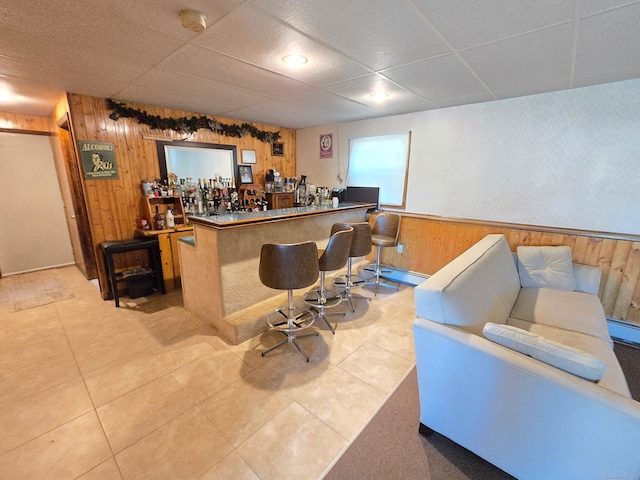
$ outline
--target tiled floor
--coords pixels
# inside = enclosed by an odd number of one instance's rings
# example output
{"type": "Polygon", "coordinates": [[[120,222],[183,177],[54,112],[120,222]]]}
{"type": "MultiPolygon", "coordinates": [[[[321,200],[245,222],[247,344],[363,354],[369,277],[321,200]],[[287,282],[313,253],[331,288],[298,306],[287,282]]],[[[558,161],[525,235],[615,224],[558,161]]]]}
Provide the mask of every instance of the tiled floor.
{"type": "Polygon", "coordinates": [[[0,477],[4,479],[173,479],[315,479],[321,477],[414,364],[411,324],[415,314],[411,287],[383,291],[371,302],[356,302],[356,313],[330,318],[338,323],[335,336],[317,322],[321,335],[300,340],[312,360],[307,364],[292,345],[286,345],[261,358],[260,351],[280,338],[271,331],[237,346],[228,345],[211,329],[184,309],[179,291],[150,297],[148,302],[116,309],[112,301],[102,301],[96,288],[73,267],[56,269],[75,298],[14,312],[9,278],[0,279],[0,477]]]}

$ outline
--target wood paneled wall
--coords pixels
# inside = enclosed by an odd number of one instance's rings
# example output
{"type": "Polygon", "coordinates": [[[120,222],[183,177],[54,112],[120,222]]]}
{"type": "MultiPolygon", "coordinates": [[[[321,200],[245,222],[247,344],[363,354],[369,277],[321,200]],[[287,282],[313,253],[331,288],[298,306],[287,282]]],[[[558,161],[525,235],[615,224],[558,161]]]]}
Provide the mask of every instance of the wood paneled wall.
{"type": "Polygon", "coordinates": [[[53,133],[53,125],[50,118],[44,117],[25,115],[0,112],[0,131],[17,133],[38,134],[49,134],[53,133]]]}
{"type": "Polygon", "coordinates": [[[640,324],[640,237],[631,235],[621,235],[596,232],[580,231],[452,219],[419,215],[403,214],[402,219],[399,240],[403,245],[403,253],[398,253],[396,248],[386,248],[382,250],[382,262],[406,270],[428,274],[434,273],[488,234],[500,233],[505,235],[513,252],[518,245],[566,245],[571,247],[574,262],[599,267],[602,272],[599,295],[607,317],[640,324]]]}
{"type": "MultiPolygon", "coordinates": [[[[112,142],[115,146],[119,178],[111,180],[84,180],[85,194],[92,239],[95,248],[101,285],[106,285],[102,263],[101,253],[96,250],[101,241],[133,238],[142,193],[140,180],[160,178],[160,174],[155,140],[144,139],[143,134],[155,133],[130,118],[122,118],[116,121],[110,119],[106,99],[68,93],[68,102],[75,141],[112,142]]],[[[242,162],[241,149],[256,150],[257,164],[251,164],[255,183],[264,183],[265,171],[272,168],[280,171],[282,176],[296,176],[295,153],[295,130],[260,124],[253,124],[260,130],[280,132],[280,140],[284,145],[284,156],[271,156],[271,144],[262,142],[250,136],[239,138],[228,137],[203,129],[190,137],[189,141],[233,145],[237,146],[238,164],[242,162]]],[[[144,110],[149,114],[175,118],[201,114],[135,104],[126,104],[131,107],[144,110]]],[[[172,136],[165,140],[183,140],[185,136],[172,132],[166,132],[172,136]]],[[[244,122],[215,116],[220,122],[231,124],[244,122]]],[[[136,262],[132,259],[126,263],[136,262]]]]}

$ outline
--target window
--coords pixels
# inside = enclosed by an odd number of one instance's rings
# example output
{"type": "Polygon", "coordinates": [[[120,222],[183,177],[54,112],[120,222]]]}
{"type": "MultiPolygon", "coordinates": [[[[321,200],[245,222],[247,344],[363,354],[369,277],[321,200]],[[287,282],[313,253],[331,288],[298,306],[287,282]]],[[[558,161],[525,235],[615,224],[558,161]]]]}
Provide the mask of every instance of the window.
{"type": "Polygon", "coordinates": [[[404,207],[409,154],[410,133],[404,133],[379,136],[355,138],[350,140],[349,164],[347,178],[347,186],[367,186],[380,188],[380,205],[404,207]]]}

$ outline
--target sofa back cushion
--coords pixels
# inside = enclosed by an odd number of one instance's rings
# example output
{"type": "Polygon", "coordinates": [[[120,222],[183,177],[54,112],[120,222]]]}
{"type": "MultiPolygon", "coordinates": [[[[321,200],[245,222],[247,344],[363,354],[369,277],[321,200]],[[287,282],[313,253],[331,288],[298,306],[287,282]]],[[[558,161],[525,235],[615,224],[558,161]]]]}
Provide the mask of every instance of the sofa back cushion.
{"type": "Polygon", "coordinates": [[[480,336],[485,323],[489,322],[505,324],[520,290],[520,282],[517,269],[505,235],[492,234],[487,236],[437,272],[414,289],[416,315],[439,323],[459,326],[480,336]]]}
{"type": "Polygon", "coordinates": [[[551,288],[572,291],[576,289],[571,250],[569,246],[517,246],[518,269],[522,288],[551,288]]]}

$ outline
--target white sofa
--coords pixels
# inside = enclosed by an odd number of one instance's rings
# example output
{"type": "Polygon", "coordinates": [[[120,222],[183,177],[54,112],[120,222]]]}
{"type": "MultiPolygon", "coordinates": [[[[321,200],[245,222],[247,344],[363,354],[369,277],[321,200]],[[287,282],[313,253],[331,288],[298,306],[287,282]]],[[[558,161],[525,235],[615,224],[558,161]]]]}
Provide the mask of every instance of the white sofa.
{"type": "Polygon", "coordinates": [[[517,263],[504,235],[489,235],[414,289],[417,320],[413,325],[420,404],[420,432],[426,435],[436,431],[516,477],[522,479],[640,479],[640,403],[632,399],[623,373],[613,351],[602,307],[597,296],[600,272],[597,268],[568,263],[574,274],[575,291],[546,288],[522,287],[517,263]],[[566,371],[563,358],[556,367],[486,338],[491,328],[505,329],[524,335],[524,342],[547,343],[554,347],[568,346],[569,353],[592,362],[586,366],[600,368],[601,379],[596,382],[566,371]]]}

